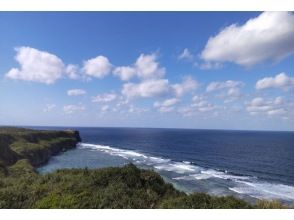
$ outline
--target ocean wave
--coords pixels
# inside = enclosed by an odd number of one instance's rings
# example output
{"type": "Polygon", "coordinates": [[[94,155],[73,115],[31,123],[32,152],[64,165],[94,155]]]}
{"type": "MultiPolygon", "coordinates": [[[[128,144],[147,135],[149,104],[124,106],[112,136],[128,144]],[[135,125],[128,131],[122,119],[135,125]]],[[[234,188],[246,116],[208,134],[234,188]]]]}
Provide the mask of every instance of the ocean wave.
{"type": "Polygon", "coordinates": [[[286,201],[294,201],[294,187],[292,186],[281,184],[276,184],[265,182],[258,181],[260,182],[237,181],[237,185],[238,186],[229,188],[231,190],[240,194],[245,194],[258,199],[270,199],[268,200],[278,199],[286,201]]]}
{"type": "Polygon", "coordinates": [[[114,156],[118,156],[122,157],[126,159],[133,159],[140,158],[145,159],[148,157],[143,154],[133,151],[129,150],[125,150],[102,145],[94,144],[83,143],[79,143],[78,146],[80,148],[86,148],[94,150],[96,150],[107,153],[114,156]]]}
{"type": "Polygon", "coordinates": [[[82,149],[89,149],[106,153],[114,156],[118,156],[137,164],[147,165],[159,171],[163,171],[172,172],[178,175],[177,177],[173,177],[172,179],[177,180],[191,181],[214,180],[216,179],[224,181],[229,181],[228,190],[240,194],[244,194],[259,199],[277,199],[294,202],[294,186],[290,186],[276,183],[263,182],[256,177],[233,174],[229,172],[206,168],[198,166],[188,161],[177,162],[164,158],[145,154],[135,151],[116,148],[102,145],[85,143],[79,143],[78,147],[82,149]]]}

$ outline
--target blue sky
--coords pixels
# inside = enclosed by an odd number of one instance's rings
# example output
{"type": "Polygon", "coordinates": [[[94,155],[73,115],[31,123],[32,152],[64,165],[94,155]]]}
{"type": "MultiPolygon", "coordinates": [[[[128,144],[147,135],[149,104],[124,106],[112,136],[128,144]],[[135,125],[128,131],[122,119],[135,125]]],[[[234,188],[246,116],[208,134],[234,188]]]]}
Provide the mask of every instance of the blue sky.
{"type": "Polygon", "coordinates": [[[0,12],[0,19],[0,125],[45,125],[80,126],[160,127],[220,129],[281,130],[294,130],[294,71],[294,13],[255,12],[92,12],[0,12]]]}

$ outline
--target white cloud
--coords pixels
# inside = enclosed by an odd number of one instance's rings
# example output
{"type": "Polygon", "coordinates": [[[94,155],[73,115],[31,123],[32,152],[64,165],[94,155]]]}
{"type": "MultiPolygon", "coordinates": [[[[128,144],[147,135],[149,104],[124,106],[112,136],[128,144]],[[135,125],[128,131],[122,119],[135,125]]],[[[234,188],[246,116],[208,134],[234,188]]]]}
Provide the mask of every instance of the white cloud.
{"type": "Polygon", "coordinates": [[[118,67],[114,69],[113,73],[115,76],[119,76],[121,80],[126,81],[130,80],[132,78],[136,75],[136,69],[132,67],[126,66],[120,66],[122,67],[118,67]]]}
{"type": "Polygon", "coordinates": [[[154,106],[156,107],[160,106],[164,106],[167,107],[172,106],[179,102],[179,99],[175,98],[170,98],[172,99],[167,99],[162,102],[163,103],[157,102],[155,102],[154,106]]]}
{"type": "Polygon", "coordinates": [[[77,96],[86,94],[86,91],[81,89],[71,89],[73,90],[68,90],[67,93],[68,96],[77,96]]]}
{"type": "Polygon", "coordinates": [[[267,114],[271,116],[278,115],[283,115],[287,113],[287,111],[285,109],[281,108],[277,109],[276,109],[268,111],[267,114]]]}
{"type": "Polygon", "coordinates": [[[107,112],[110,108],[109,105],[105,105],[101,107],[101,111],[103,112],[107,112]]]}
{"type": "Polygon", "coordinates": [[[206,91],[209,92],[213,92],[218,91],[217,97],[218,97],[224,100],[224,103],[229,103],[237,100],[242,97],[241,91],[241,87],[245,86],[244,85],[244,83],[240,81],[226,80],[228,81],[220,82],[212,82],[207,86],[206,91]]]}
{"type": "Polygon", "coordinates": [[[139,56],[134,64],[130,66],[124,66],[118,67],[114,69],[113,74],[120,77],[121,79],[122,80],[127,81],[136,76],[142,80],[157,79],[162,78],[165,74],[165,68],[161,67],[160,66],[159,62],[157,60],[158,56],[154,53],[150,54],[142,54],[139,56]]]}
{"type": "Polygon", "coordinates": [[[196,111],[201,112],[209,112],[216,109],[216,106],[215,106],[206,100],[205,99],[203,96],[195,96],[192,98],[193,104],[192,102],[191,107],[195,109],[196,111]]]}
{"type": "Polygon", "coordinates": [[[149,111],[149,109],[145,108],[143,108],[137,107],[133,105],[130,105],[128,109],[128,112],[131,113],[137,113],[138,114],[149,111]]]}
{"type": "Polygon", "coordinates": [[[74,79],[78,79],[80,77],[79,74],[79,69],[78,65],[70,64],[68,65],[67,65],[65,69],[65,74],[69,77],[67,78],[74,79]]]}
{"type": "MultiPolygon", "coordinates": [[[[211,92],[224,89],[229,89],[236,88],[240,87],[244,85],[244,83],[240,81],[226,80],[228,81],[222,82],[212,82],[207,86],[206,90],[207,92],[211,92]]],[[[232,91],[230,91],[230,93],[235,93],[232,91]]]]}
{"type": "Polygon", "coordinates": [[[199,114],[206,117],[213,117],[217,116],[217,113],[213,110],[217,110],[217,106],[216,106],[208,101],[207,101],[205,97],[201,95],[195,95],[192,99],[192,104],[191,104],[188,106],[182,107],[178,109],[178,112],[182,114],[182,115],[186,117],[189,116],[199,115],[199,114]]]}
{"type": "Polygon", "coordinates": [[[228,96],[233,97],[237,97],[241,95],[240,89],[235,87],[234,88],[230,88],[227,93],[228,96]]]}
{"type": "Polygon", "coordinates": [[[174,107],[172,106],[168,107],[162,106],[158,108],[158,111],[161,112],[165,113],[166,112],[170,112],[174,111],[174,107]]]}
{"type": "Polygon", "coordinates": [[[285,74],[287,73],[281,73],[273,77],[267,77],[257,81],[256,85],[256,89],[260,90],[262,89],[273,88],[277,88],[285,90],[287,90],[294,87],[294,77],[289,77],[285,74]]]}
{"type": "Polygon", "coordinates": [[[264,99],[260,97],[258,97],[254,98],[251,102],[251,105],[254,106],[261,106],[265,104],[265,103],[264,99]]]}
{"type": "Polygon", "coordinates": [[[248,103],[246,109],[249,114],[254,116],[257,115],[261,115],[259,114],[270,116],[285,116],[288,114],[291,107],[286,105],[284,99],[281,97],[276,97],[275,99],[267,100],[261,97],[257,97],[253,99],[248,103]]]}
{"type": "Polygon", "coordinates": [[[185,60],[192,61],[194,57],[192,53],[190,52],[188,48],[186,48],[181,52],[183,53],[179,54],[178,59],[181,60],[185,60]]]}
{"type": "Polygon", "coordinates": [[[176,84],[174,84],[171,86],[174,91],[175,95],[178,97],[182,96],[183,95],[187,92],[193,91],[198,88],[199,84],[196,80],[192,79],[193,78],[189,76],[185,76],[187,77],[184,77],[182,83],[176,84]]]}
{"type": "Polygon", "coordinates": [[[110,73],[112,66],[107,57],[101,55],[94,58],[84,61],[84,65],[83,69],[86,75],[98,78],[100,79],[103,78],[110,73]]]}
{"type": "Polygon", "coordinates": [[[117,95],[114,93],[103,93],[105,94],[98,95],[94,97],[92,97],[92,102],[103,102],[101,103],[111,102],[115,100],[116,98],[117,100],[117,95]]]}
{"type": "Polygon", "coordinates": [[[54,104],[46,104],[46,107],[42,110],[45,112],[49,112],[53,110],[55,107],[56,109],[56,105],[54,104]]]}
{"type": "Polygon", "coordinates": [[[176,98],[183,96],[185,93],[193,91],[199,86],[198,82],[190,77],[191,76],[188,76],[184,77],[182,82],[177,84],[169,84],[169,81],[166,79],[152,79],[144,80],[138,83],[125,83],[123,86],[122,93],[125,97],[129,98],[144,97],[142,98],[153,97],[157,97],[170,96],[176,98]]]}
{"type": "Polygon", "coordinates": [[[154,103],[154,107],[158,109],[158,111],[163,112],[170,112],[174,110],[174,105],[178,103],[179,101],[179,99],[175,98],[170,98],[172,99],[167,99],[162,102],[156,102],[154,103]]]}
{"type": "Polygon", "coordinates": [[[167,79],[150,79],[137,84],[133,83],[127,83],[123,85],[122,94],[126,96],[127,98],[144,97],[148,97],[163,96],[169,93],[169,83],[167,79]]]}
{"type": "Polygon", "coordinates": [[[227,61],[236,63],[245,66],[249,66],[266,61],[278,61],[294,53],[294,15],[290,12],[264,12],[257,17],[250,19],[243,25],[233,24],[227,27],[226,27],[215,36],[210,38],[201,54],[201,58],[208,62],[223,62],[227,61]]]}
{"type": "Polygon", "coordinates": [[[85,107],[82,105],[67,105],[63,107],[63,110],[65,114],[73,114],[77,112],[80,112],[85,110],[85,107]]]}
{"type": "Polygon", "coordinates": [[[279,105],[281,105],[285,103],[284,98],[282,97],[276,97],[274,101],[274,104],[279,105]]]}
{"type": "Polygon", "coordinates": [[[158,56],[154,53],[152,54],[146,54],[148,55],[142,54],[140,55],[135,64],[135,65],[139,78],[144,79],[156,78],[160,78],[164,76],[165,74],[165,68],[160,67],[159,63],[156,61],[157,57],[158,56]]]}
{"type": "Polygon", "coordinates": [[[30,47],[21,47],[16,49],[17,54],[15,58],[19,64],[21,68],[12,68],[7,74],[6,72],[6,77],[11,79],[28,81],[37,82],[48,84],[53,84],[57,80],[61,78],[64,69],[64,65],[61,59],[55,55],[47,52],[38,50],[30,47]]]}
{"type": "Polygon", "coordinates": [[[215,69],[219,69],[223,67],[223,65],[221,63],[217,62],[205,62],[203,63],[202,63],[198,65],[200,69],[205,70],[215,69]]]}

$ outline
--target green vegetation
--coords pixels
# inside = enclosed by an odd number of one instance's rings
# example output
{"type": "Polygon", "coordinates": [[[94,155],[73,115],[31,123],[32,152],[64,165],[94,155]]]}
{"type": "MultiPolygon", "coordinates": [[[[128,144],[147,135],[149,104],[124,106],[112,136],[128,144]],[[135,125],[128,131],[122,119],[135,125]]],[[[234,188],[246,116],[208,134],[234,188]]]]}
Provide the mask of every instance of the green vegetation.
{"type": "Polygon", "coordinates": [[[264,200],[260,200],[258,201],[257,202],[256,207],[258,207],[260,209],[284,209],[289,208],[288,206],[284,205],[279,201],[275,200],[271,201],[264,200]]]}
{"type": "Polygon", "coordinates": [[[166,184],[160,176],[152,171],[142,170],[131,164],[127,165],[122,168],[109,168],[93,170],[83,169],[78,169],[60,170],[43,176],[36,174],[26,161],[20,161],[10,169],[11,176],[0,180],[0,207],[3,208],[251,208],[251,206],[243,201],[229,197],[218,198],[209,196],[205,194],[194,194],[189,196],[174,189],[171,184],[166,184]]]}
{"type": "Polygon", "coordinates": [[[61,151],[74,147],[80,139],[78,132],[70,131],[38,131],[25,129],[11,128],[0,128],[0,208],[184,208],[288,208],[277,202],[261,201],[256,205],[252,205],[242,200],[231,197],[217,197],[208,195],[204,193],[195,193],[188,195],[175,189],[171,184],[165,183],[162,177],[153,171],[140,169],[132,164],[119,168],[108,168],[91,170],[87,169],[65,169],[44,175],[40,175],[35,171],[34,167],[44,163],[53,155],[61,151]]]}

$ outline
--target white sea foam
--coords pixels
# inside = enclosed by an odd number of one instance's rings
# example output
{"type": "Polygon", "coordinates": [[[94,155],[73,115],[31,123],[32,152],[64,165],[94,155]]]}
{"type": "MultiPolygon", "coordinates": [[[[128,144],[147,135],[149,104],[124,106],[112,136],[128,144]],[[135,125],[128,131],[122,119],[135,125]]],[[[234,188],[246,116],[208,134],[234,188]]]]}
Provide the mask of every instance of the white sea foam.
{"type": "Polygon", "coordinates": [[[174,172],[181,174],[187,173],[191,173],[199,171],[199,167],[180,162],[168,162],[170,163],[161,164],[154,166],[155,168],[159,170],[163,170],[167,171],[174,172]]]}
{"type": "Polygon", "coordinates": [[[292,186],[281,184],[276,184],[265,182],[257,181],[253,182],[245,181],[237,181],[237,183],[235,187],[228,188],[231,190],[238,193],[242,194],[246,194],[259,199],[279,199],[287,201],[294,201],[294,187],[292,186]]]}
{"type": "Polygon", "coordinates": [[[87,148],[100,151],[111,154],[112,155],[119,156],[123,157],[127,159],[136,158],[147,158],[145,155],[134,151],[126,150],[115,148],[114,148],[107,146],[95,144],[79,143],[78,147],[81,148],[87,148]]]}
{"type": "Polygon", "coordinates": [[[167,163],[171,160],[167,159],[165,159],[158,157],[148,156],[144,154],[135,151],[122,149],[96,144],[80,143],[78,145],[79,148],[86,148],[99,151],[110,154],[110,155],[122,157],[128,160],[132,160],[139,163],[144,163],[152,165],[154,164],[167,163]]]}
{"type": "Polygon", "coordinates": [[[201,174],[203,174],[211,177],[223,179],[230,180],[244,180],[252,178],[253,177],[245,176],[231,175],[226,172],[217,171],[212,169],[209,169],[201,171],[201,174]]]}
{"type": "Polygon", "coordinates": [[[243,176],[231,174],[225,171],[220,171],[212,169],[208,169],[195,165],[188,161],[178,162],[173,161],[169,159],[158,157],[152,156],[135,151],[116,148],[108,146],[101,145],[95,144],[81,143],[77,146],[80,148],[85,148],[106,153],[114,156],[118,156],[124,158],[137,164],[142,164],[152,166],[155,170],[173,172],[181,176],[172,178],[175,180],[198,181],[212,179],[213,182],[215,178],[216,179],[220,179],[224,181],[230,181],[231,187],[227,189],[240,194],[244,194],[260,199],[282,199],[282,200],[294,202],[294,186],[290,186],[281,184],[275,184],[271,183],[263,182],[259,180],[255,177],[247,176],[243,176]]]}

